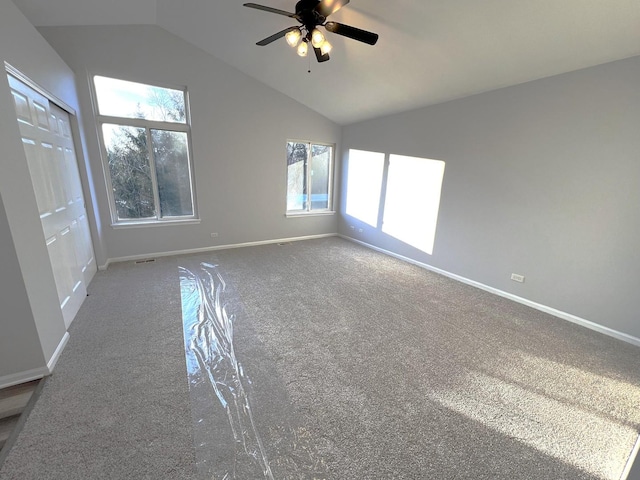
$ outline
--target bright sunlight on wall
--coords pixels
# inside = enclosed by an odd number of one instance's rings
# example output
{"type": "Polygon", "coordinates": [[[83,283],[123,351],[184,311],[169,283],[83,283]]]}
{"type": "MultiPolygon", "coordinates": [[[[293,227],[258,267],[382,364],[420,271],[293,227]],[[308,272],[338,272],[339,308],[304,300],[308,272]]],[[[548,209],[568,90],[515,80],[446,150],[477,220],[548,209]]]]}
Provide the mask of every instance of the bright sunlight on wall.
{"type": "Polygon", "coordinates": [[[349,152],[347,181],[346,214],[358,219],[373,227],[377,227],[384,166],[385,154],[351,149],[349,152]]]}
{"type": "Polygon", "coordinates": [[[382,153],[350,149],[348,158],[345,213],[352,217],[378,229],[380,209],[383,209],[381,231],[429,254],[433,253],[445,163],[439,160],[404,156],[391,154],[387,163],[386,155],[382,153]],[[381,198],[386,174],[386,192],[382,203],[381,198]]]}
{"type": "Polygon", "coordinates": [[[390,155],[387,185],[384,210],[382,231],[404,242],[429,254],[433,253],[436,229],[445,165],[443,161],[395,155],[390,155]]]}

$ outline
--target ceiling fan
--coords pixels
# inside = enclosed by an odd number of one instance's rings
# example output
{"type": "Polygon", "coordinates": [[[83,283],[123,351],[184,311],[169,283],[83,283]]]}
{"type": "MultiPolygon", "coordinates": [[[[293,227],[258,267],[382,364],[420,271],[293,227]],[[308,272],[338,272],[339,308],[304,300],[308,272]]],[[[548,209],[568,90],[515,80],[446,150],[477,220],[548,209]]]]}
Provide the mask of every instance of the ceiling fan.
{"type": "Polygon", "coordinates": [[[286,16],[296,20],[302,25],[290,27],[272,35],[258,42],[257,45],[264,46],[269,44],[280,38],[285,37],[288,44],[297,49],[298,55],[306,57],[310,43],[314,51],[318,62],[324,62],[330,60],[329,53],[332,46],[317,27],[323,26],[327,31],[374,46],[378,39],[378,35],[358,28],[332,21],[327,21],[327,17],[348,4],[350,0],[301,0],[296,3],[295,13],[253,3],[245,3],[244,6],[286,16]]]}

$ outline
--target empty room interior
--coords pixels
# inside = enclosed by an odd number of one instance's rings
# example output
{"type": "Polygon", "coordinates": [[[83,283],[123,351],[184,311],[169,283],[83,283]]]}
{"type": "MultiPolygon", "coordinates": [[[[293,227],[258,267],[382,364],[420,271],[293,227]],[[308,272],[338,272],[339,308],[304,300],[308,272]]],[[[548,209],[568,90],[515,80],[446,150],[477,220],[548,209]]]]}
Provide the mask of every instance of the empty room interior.
{"type": "Polygon", "coordinates": [[[192,1],[147,0],[0,0],[0,58],[6,70],[0,81],[0,291],[0,480],[57,479],[536,479],[640,480],[640,46],[640,4],[637,0],[433,1],[332,0],[192,1]]]}

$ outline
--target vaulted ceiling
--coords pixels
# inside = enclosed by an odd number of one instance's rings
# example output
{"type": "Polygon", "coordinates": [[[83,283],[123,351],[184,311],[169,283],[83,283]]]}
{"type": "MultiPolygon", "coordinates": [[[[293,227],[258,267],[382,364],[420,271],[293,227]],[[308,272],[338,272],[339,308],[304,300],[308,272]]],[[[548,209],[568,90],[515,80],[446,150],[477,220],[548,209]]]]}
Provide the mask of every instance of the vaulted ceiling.
{"type": "MultiPolygon", "coordinates": [[[[302,59],[282,39],[263,47],[255,46],[257,41],[297,23],[288,17],[243,7],[243,0],[13,0],[35,26],[130,24],[156,24],[342,125],[445,101],[640,54],[640,0],[431,0],[353,0],[329,19],[378,33],[381,37],[376,46],[370,46],[330,33],[326,34],[334,47],[329,62],[318,64],[313,57],[302,59]]],[[[259,4],[294,12],[295,0],[256,0],[259,4]]]]}

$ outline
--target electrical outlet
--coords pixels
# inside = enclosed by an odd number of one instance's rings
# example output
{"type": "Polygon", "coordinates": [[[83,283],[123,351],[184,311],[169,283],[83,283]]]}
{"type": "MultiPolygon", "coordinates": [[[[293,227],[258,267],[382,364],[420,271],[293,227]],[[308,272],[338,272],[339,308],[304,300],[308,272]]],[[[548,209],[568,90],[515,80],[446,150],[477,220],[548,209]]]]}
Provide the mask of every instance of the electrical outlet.
{"type": "Polygon", "coordinates": [[[219,234],[217,232],[213,232],[212,234],[211,232],[211,238],[217,238],[219,234]]]}
{"type": "Polygon", "coordinates": [[[524,283],[525,279],[525,276],[513,273],[511,275],[511,280],[521,283],[524,283]]]}
{"type": "Polygon", "coordinates": [[[350,229],[354,230],[355,228],[353,224],[352,226],[351,224],[350,229]]]}
{"type": "Polygon", "coordinates": [[[358,230],[359,233],[363,233],[363,229],[361,228],[359,229],[358,230]]]}

